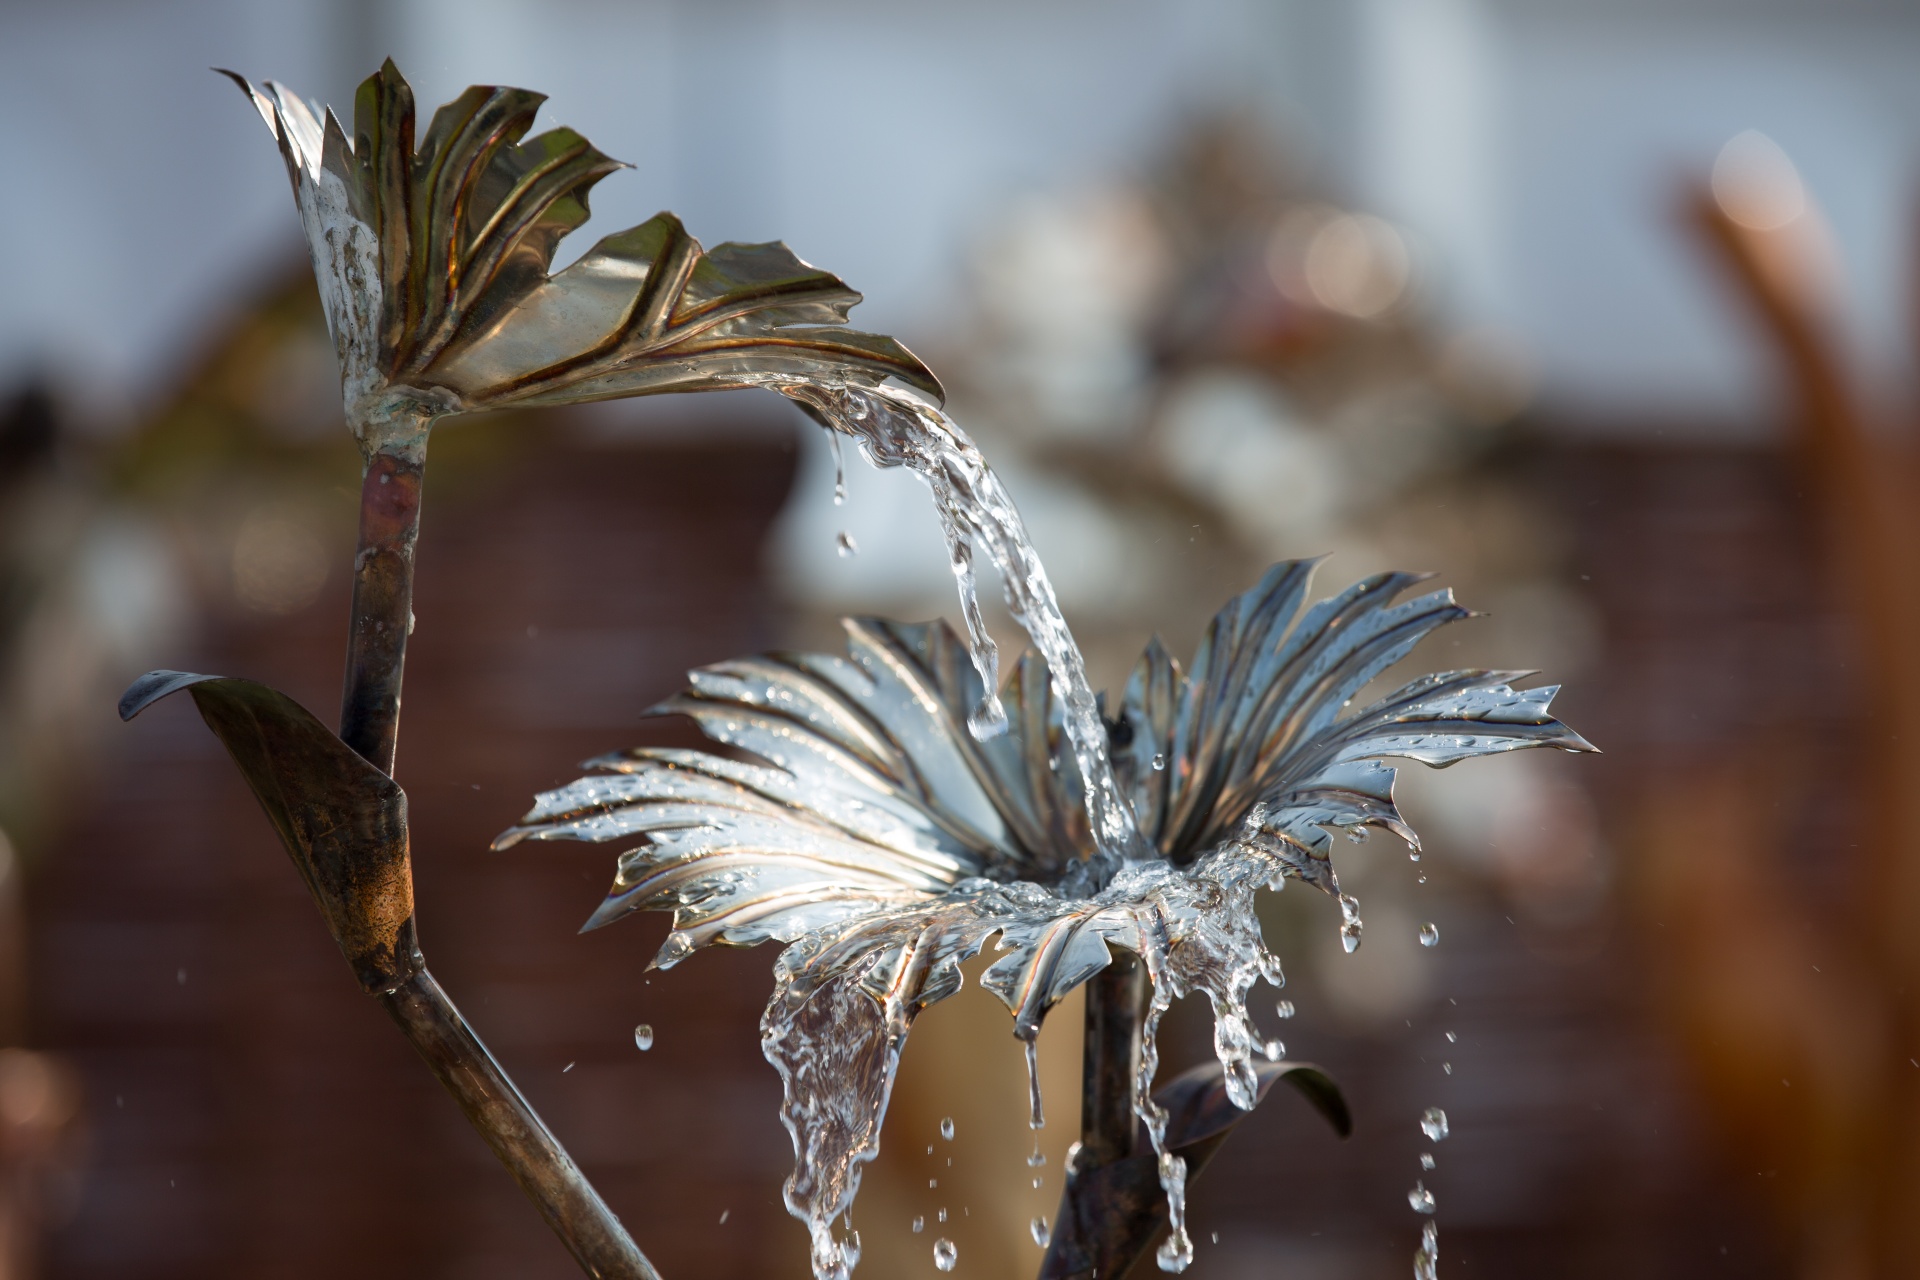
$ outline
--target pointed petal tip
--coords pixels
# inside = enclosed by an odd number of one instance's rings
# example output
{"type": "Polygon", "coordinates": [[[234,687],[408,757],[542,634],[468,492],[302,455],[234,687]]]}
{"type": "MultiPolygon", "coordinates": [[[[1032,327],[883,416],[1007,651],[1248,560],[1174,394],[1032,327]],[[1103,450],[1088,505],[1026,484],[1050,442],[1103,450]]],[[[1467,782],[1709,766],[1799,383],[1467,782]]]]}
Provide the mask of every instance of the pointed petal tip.
{"type": "MultiPolygon", "coordinates": [[[[581,935],[599,929],[628,913],[632,908],[623,896],[610,896],[604,899],[578,931],[581,935]]],[[[649,971],[659,966],[659,957],[657,954],[645,967],[649,971]]]]}
{"type": "Polygon", "coordinates": [[[144,673],[130,685],[118,703],[118,714],[123,721],[129,721],[154,702],[188,686],[223,677],[162,669],[144,673]]]}

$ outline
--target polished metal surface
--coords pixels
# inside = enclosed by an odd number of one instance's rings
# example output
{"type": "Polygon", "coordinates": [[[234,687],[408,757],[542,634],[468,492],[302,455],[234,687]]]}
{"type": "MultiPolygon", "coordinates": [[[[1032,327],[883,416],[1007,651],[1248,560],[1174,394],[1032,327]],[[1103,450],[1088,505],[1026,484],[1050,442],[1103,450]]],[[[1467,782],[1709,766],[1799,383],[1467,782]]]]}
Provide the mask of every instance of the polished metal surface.
{"type": "Polygon", "coordinates": [[[896,340],[846,328],[847,312],[862,297],[839,279],[804,263],[783,244],[722,244],[707,252],[670,212],[604,238],[570,267],[549,273],[560,238],[587,222],[589,189],[622,165],[564,126],[526,137],[545,95],[520,89],[477,85],[437,111],[417,139],[413,91],[390,60],[356,94],[352,138],[332,112],[317,109],[274,81],[257,88],[232,72],[278,140],[296,196],[340,365],[349,419],[358,433],[380,433],[396,402],[411,403],[439,416],[508,405],[551,405],[643,394],[749,386],[771,376],[860,385],[896,378],[937,397],[941,388],[929,370],[896,340]]]}

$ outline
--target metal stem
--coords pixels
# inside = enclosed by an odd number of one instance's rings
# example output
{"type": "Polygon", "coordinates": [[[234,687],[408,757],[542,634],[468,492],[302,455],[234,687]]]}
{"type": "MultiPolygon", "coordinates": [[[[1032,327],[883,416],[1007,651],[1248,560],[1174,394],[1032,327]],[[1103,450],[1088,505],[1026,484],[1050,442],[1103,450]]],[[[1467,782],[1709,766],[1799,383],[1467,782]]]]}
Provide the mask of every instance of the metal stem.
{"type": "Polygon", "coordinates": [[[1131,1095],[1141,1059],[1140,1038],[1147,997],[1146,968],[1133,954],[1115,950],[1109,964],[1086,984],[1081,1122],[1078,1150],[1068,1166],[1053,1235],[1040,1269],[1040,1280],[1116,1280],[1132,1259],[1140,1227],[1157,1203],[1158,1182],[1133,1167],[1141,1162],[1133,1155],[1137,1125],[1131,1095]]]}
{"type": "MultiPolygon", "coordinates": [[[[390,777],[394,769],[406,646],[412,627],[411,601],[427,438],[431,424],[443,407],[401,395],[386,399],[354,426],[366,450],[340,738],[346,745],[390,777]]],[[[424,965],[415,946],[418,972],[374,993],[587,1274],[605,1280],[659,1280],[658,1274],[553,1134],[538,1117],[424,965]]]]}
{"type": "Polygon", "coordinates": [[[391,776],[394,767],[406,643],[412,626],[411,606],[415,547],[418,534],[425,448],[424,429],[417,447],[409,449],[379,449],[369,454],[364,471],[340,737],[360,755],[391,776]]]}
{"type": "Polygon", "coordinates": [[[425,970],[377,997],[588,1275],[606,1280],[659,1280],[659,1275],[601,1198],[507,1076],[430,973],[425,970]]]}
{"type": "Polygon", "coordinates": [[[1115,952],[1111,963],[1086,985],[1081,1148],[1077,1167],[1083,1173],[1132,1154],[1137,1122],[1132,1109],[1132,1091],[1140,1060],[1141,1025],[1146,999],[1146,968],[1132,953],[1115,952]]]}

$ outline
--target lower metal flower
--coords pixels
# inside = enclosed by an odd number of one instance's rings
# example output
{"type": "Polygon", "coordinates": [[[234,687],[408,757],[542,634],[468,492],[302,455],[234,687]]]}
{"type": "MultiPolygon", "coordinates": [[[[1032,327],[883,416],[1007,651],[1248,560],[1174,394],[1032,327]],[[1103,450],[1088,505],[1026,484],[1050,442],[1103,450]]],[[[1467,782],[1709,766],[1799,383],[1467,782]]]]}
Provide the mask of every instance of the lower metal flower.
{"type": "MultiPolygon", "coordinates": [[[[1418,846],[1393,802],[1394,756],[1442,767],[1466,758],[1534,746],[1594,750],[1548,712],[1556,687],[1514,690],[1520,672],[1469,670],[1427,675],[1348,715],[1349,700],[1438,626],[1470,615],[1444,590],[1401,599],[1418,575],[1378,574],[1305,608],[1312,562],[1283,562],[1215,617],[1188,672],[1154,640],[1136,666],[1109,731],[1114,772],[1156,857],[1125,864],[1102,858],[1089,834],[1081,782],[1045,666],[1029,653],[1006,692],[1010,732],[980,742],[966,725],[984,690],[964,647],[946,625],[848,620],[849,656],[775,653],[695,670],[688,688],[654,710],[685,715],[734,755],[644,746],[588,762],[598,772],[547,794],[495,847],[526,839],[642,842],[620,855],[616,884],[589,927],[640,909],[673,911],[674,927],[653,964],[667,968],[708,943],[785,942],[762,1027],[764,1052],[785,1081],[784,1117],[797,1151],[786,1202],[812,1229],[816,1275],[845,1275],[858,1254],[831,1226],[852,1204],[863,1164],[875,1157],[892,1079],[913,1018],[962,987],[961,964],[997,938],[982,984],[1007,1005],[1030,1054],[1045,1013],[1124,949],[1145,961],[1153,987],[1134,1105],[1159,1153],[1173,1228],[1161,1265],[1180,1270],[1192,1253],[1182,1224],[1184,1167],[1166,1149],[1166,1117],[1150,1096],[1158,1018],[1174,998],[1203,991],[1211,1001],[1228,1095],[1243,1109],[1256,1101],[1255,1038],[1244,1001],[1255,980],[1279,975],[1253,910],[1255,891],[1294,876],[1336,895],[1331,832],[1383,828],[1418,846]]],[[[1357,945],[1360,924],[1353,900],[1342,895],[1343,932],[1357,945]]]]}

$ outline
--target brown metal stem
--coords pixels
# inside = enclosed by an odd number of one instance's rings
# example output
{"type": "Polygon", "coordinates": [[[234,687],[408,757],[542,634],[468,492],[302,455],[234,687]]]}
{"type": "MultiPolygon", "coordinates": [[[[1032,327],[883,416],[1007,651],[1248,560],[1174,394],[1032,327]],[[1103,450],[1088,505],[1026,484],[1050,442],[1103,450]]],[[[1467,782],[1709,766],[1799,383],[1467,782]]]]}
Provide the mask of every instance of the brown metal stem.
{"type": "Polygon", "coordinates": [[[358,753],[390,776],[394,766],[406,644],[412,623],[411,607],[415,544],[418,536],[424,460],[424,431],[417,449],[372,452],[364,471],[340,737],[358,753]]]}
{"type": "Polygon", "coordinates": [[[430,973],[424,970],[378,998],[479,1132],[589,1276],[611,1280],[659,1280],[659,1276],[601,1198],[506,1075],[430,973]]]}
{"type": "Polygon", "coordinates": [[[1087,984],[1083,1065],[1082,1127],[1078,1168],[1085,1172],[1132,1154],[1136,1122],[1132,1107],[1132,1091],[1140,1060],[1141,1022],[1146,1001],[1146,969],[1133,954],[1115,951],[1112,962],[1087,984]]]}
{"type": "MultiPolygon", "coordinates": [[[[416,944],[408,946],[413,966],[394,983],[367,984],[587,1274],[605,1280],[659,1280],[658,1274],[555,1137],[541,1121],[426,968],[416,944]]],[[[366,451],[340,740],[390,778],[394,769],[406,646],[412,627],[412,588],[428,430],[441,407],[400,396],[387,399],[356,426],[366,451]]],[[[409,910],[405,932],[410,945],[414,936],[409,910]]]]}
{"type": "Polygon", "coordinates": [[[1132,1107],[1132,1093],[1140,1062],[1142,1022],[1147,999],[1146,968],[1132,953],[1114,951],[1111,962],[1086,984],[1081,1123],[1079,1146],[1069,1165],[1051,1241],[1040,1268],[1040,1280],[1119,1280],[1152,1229],[1141,1230],[1161,1201],[1151,1158],[1134,1156],[1137,1123],[1132,1107]]]}

